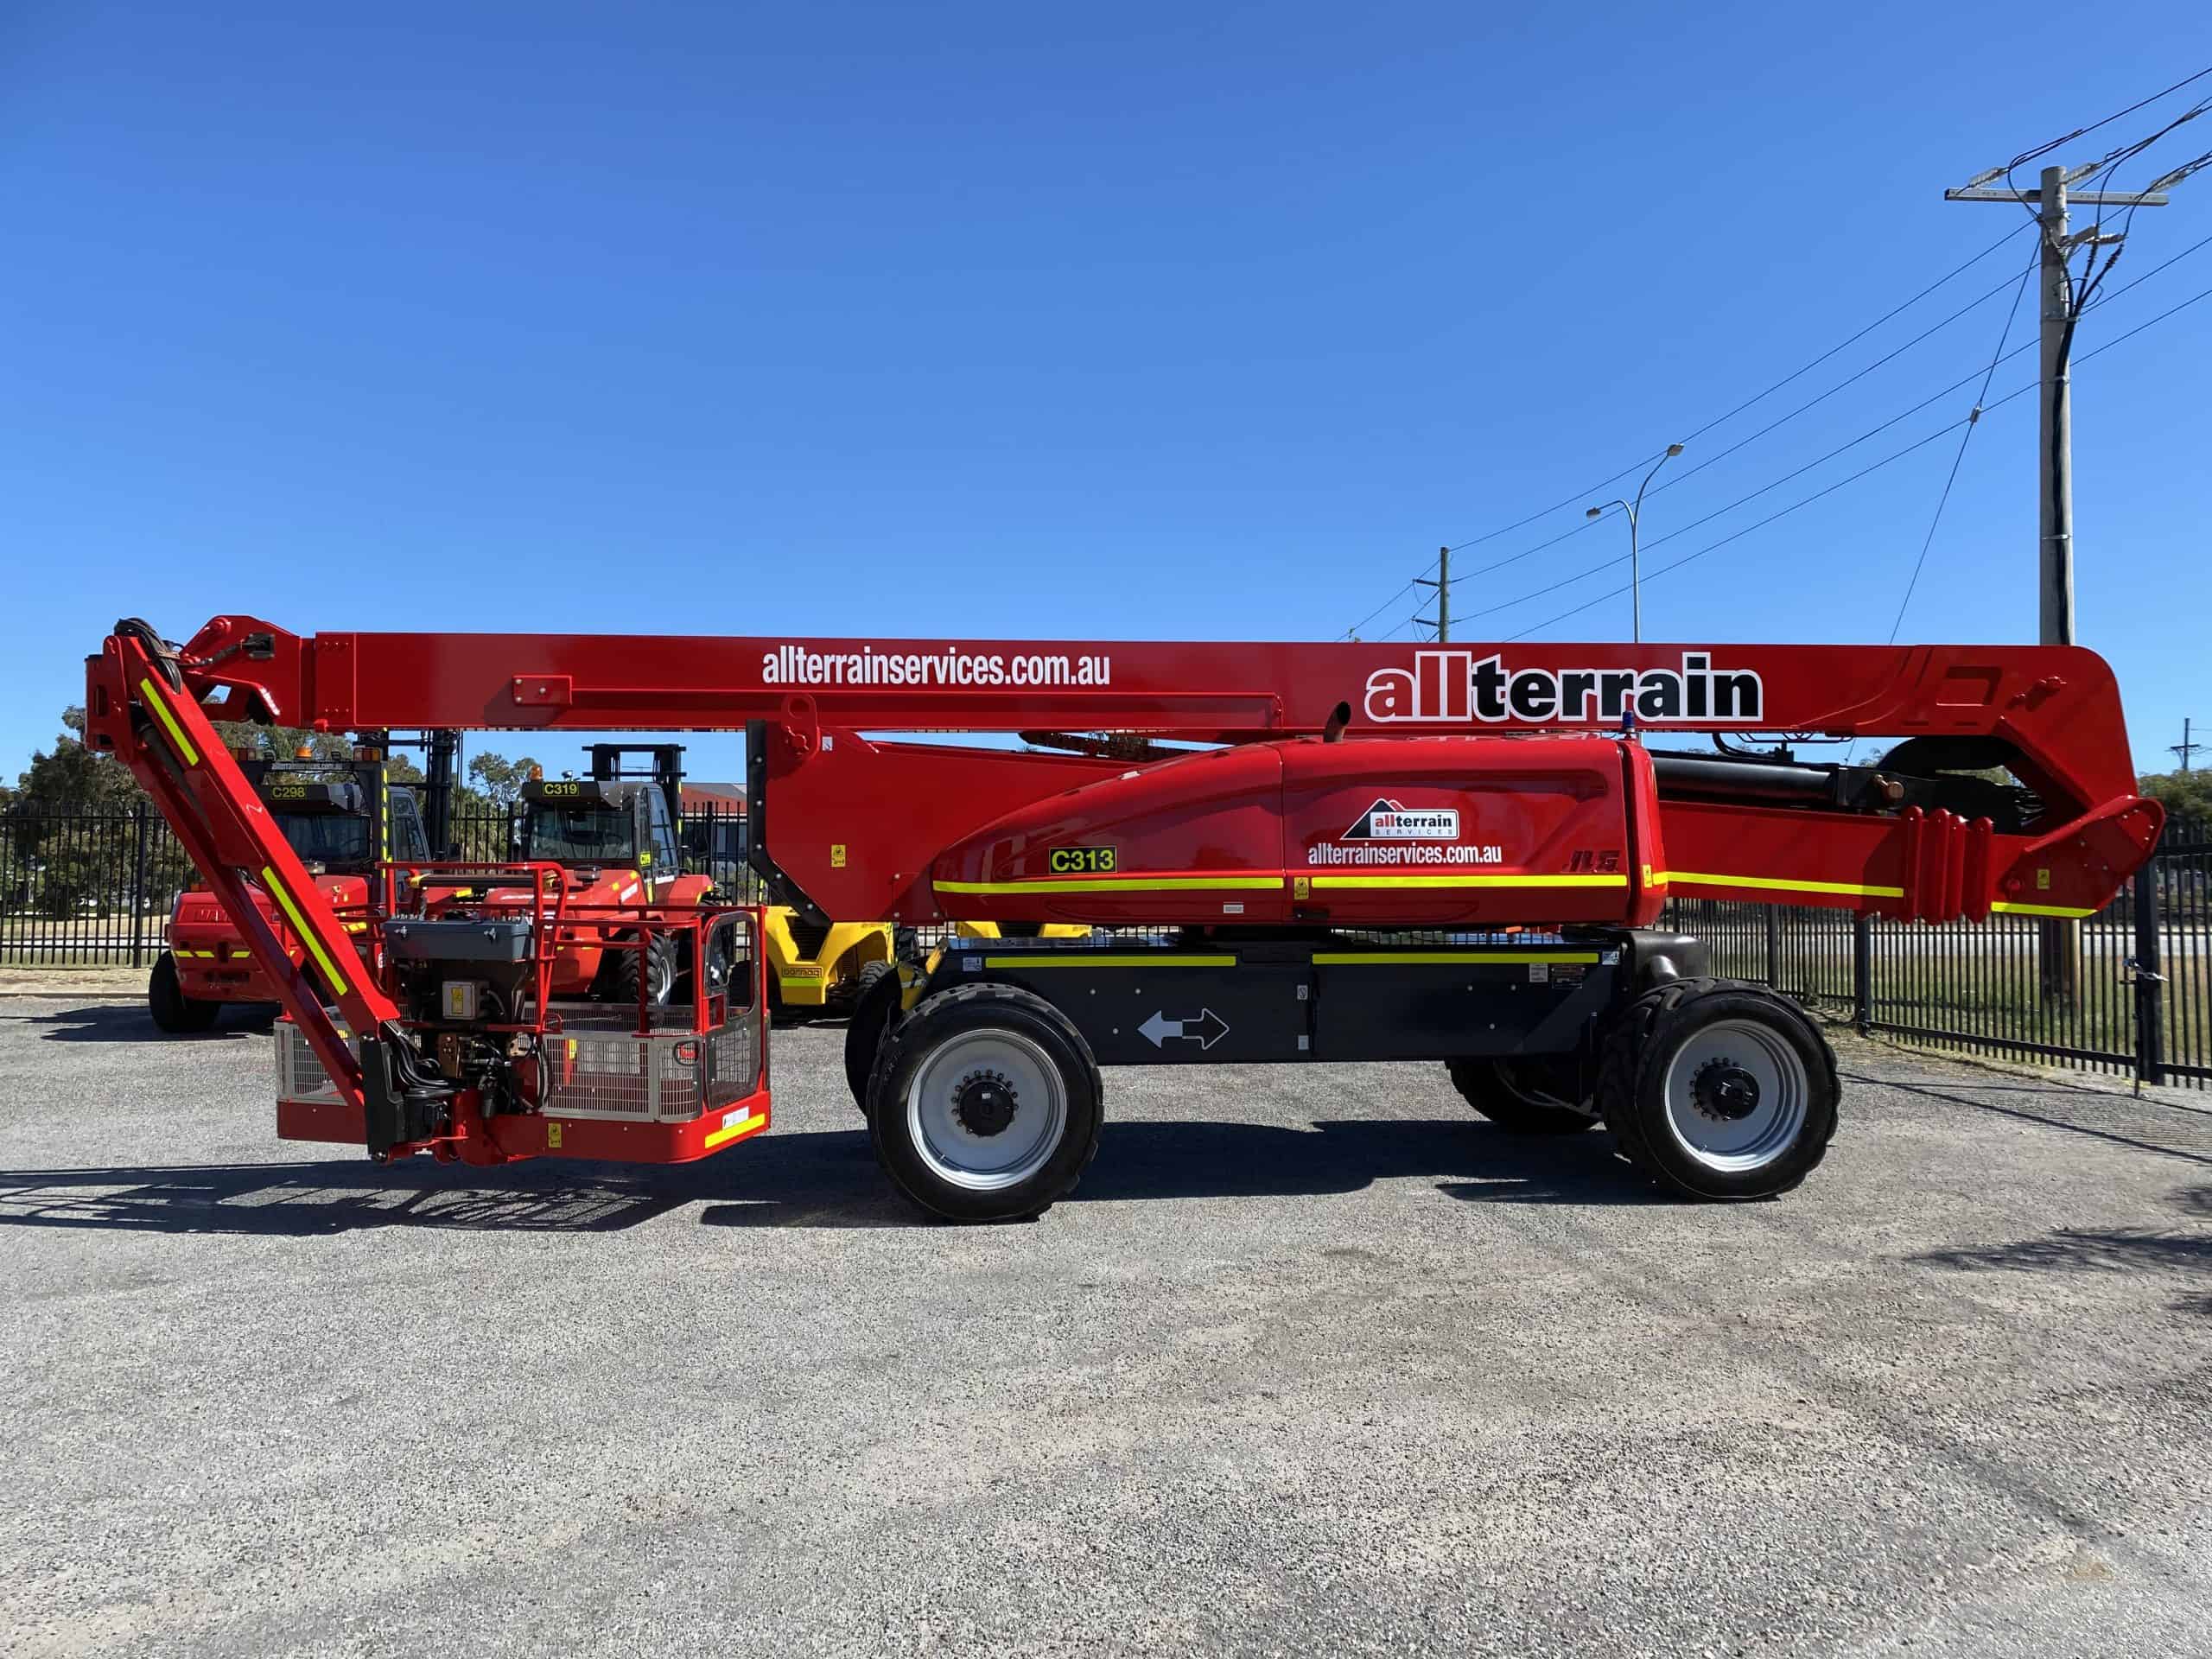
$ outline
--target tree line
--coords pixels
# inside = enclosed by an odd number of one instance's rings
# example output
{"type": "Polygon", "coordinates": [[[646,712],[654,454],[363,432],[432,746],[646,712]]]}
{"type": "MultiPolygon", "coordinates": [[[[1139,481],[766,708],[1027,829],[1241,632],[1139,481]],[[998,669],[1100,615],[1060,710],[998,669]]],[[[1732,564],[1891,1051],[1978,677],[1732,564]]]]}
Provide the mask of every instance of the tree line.
{"type": "MultiPolygon", "coordinates": [[[[173,835],[160,832],[157,810],[126,766],[86,745],[85,710],[74,705],[61,713],[61,729],[50,747],[36,750],[13,786],[0,784],[0,911],[66,918],[95,910],[124,909],[149,895],[171,895],[192,882],[188,857],[173,835]],[[142,808],[156,820],[144,842],[143,880],[133,816],[142,808]]],[[[538,764],[532,759],[486,752],[469,758],[467,782],[455,788],[452,819],[465,857],[506,857],[504,833],[506,810],[538,764]]],[[[215,722],[226,744],[245,757],[268,760],[309,759],[350,765],[353,745],[344,734],[242,722],[215,722]]],[[[403,752],[391,752],[386,764],[391,782],[419,785],[425,780],[418,763],[403,752]]]]}

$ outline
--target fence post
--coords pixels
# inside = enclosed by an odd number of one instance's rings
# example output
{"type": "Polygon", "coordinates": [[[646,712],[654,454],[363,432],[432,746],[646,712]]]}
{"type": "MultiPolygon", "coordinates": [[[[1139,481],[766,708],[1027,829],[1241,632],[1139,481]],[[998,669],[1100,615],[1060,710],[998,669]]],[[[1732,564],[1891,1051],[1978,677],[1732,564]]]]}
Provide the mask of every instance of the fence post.
{"type": "Polygon", "coordinates": [[[134,804],[134,854],[133,877],[130,892],[132,919],[130,962],[134,969],[143,967],[143,925],[147,901],[148,803],[143,799],[134,804]]]}
{"type": "Polygon", "coordinates": [[[2136,1032],[2136,1068],[2138,1081],[2158,1085],[2165,1082],[2163,1048],[2163,986],[2160,945],[2158,880],[2160,861],[2156,852],[2139,868],[2133,877],[2135,947],[2133,978],[2136,1032]]]}
{"type": "Polygon", "coordinates": [[[1783,931],[1780,906],[1773,905],[1764,906],[1766,958],[1766,982],[1770,988],[1778,990],[1781,987],[1780,964],[1783,931]]]}
{"type": "Polygon", "coordinates": [[[1853,938],[1853,996],[1854,1028],[1863,1036],[1870,1030],[1872,1015],[1872,918],[1864,912],[1854,915],[1853,938]]]}

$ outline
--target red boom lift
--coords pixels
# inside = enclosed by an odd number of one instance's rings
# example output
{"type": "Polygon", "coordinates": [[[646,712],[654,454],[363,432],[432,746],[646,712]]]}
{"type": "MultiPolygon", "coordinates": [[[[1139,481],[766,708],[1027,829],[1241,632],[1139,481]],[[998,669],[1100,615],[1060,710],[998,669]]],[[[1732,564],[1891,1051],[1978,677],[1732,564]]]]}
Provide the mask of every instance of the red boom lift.
{"type": "Polygon", "coordinates": [[[1604,1122],[1633,1165],[1679,1194],[1725,1199],[1788,1191],[1820,1160],[1836,1124],[1834,1056],[1802,1010],[1764,988],[1711,978],[1700,942],[1653,927],[1669,894],[1823,906],[1908,919],[2091,914],[2155,845],[2160,809],[2135,794],[2116,684],[2101,659],[2078,648],[999,643],[289,632],[251,618],[221,617],[180,649],[125,621],[88,665],[88,733],[145,783],[271,971],[322,1096],[280,1103],[279,1134],[364,1141],[373,1156],[693,1158],[766,1122],[766,1046],[748,916],[702,909],[683,945],[702,963],[689,1030],[663,1033],[642,1003],[628,1041],[676,1043],[620,1063],[670,1080],[683,1044],[723,1048],[713,1087],[676,1086],[677,1118],[612,1116],[589,1039],[531,974],[578,919],[550,866],[501,874],[536,901],[483,919],[381,916],[382,982],[345,976],[327,1011],[260,925],[245,883],[259,878],[321,963],[346,940],[207,722],[248,717],[321,728],[747,729],[753,861],[783,901],[849,919],[1090,923],[1128,931],[1106,942],[957,941],[874,987],[850,1032],[875,1149],[898,1187],[931,1213],[965,1220],[1033,1216],[1071,1186],[1099,1142],[1103,1065],[1372,1059],[1442,1060],[1469,1103],[1507,1128],[1555,1132],[1604,1122]],[[867,731],[1077,733],[1050,753],[890,742],[867,731]],[[1876,760],[1817,764],[1742,746],[1759,734],[1893,741],[1876,760]],[[1646,740],[1709,734],[1711,753],[1659,748],[1646,740]]]}

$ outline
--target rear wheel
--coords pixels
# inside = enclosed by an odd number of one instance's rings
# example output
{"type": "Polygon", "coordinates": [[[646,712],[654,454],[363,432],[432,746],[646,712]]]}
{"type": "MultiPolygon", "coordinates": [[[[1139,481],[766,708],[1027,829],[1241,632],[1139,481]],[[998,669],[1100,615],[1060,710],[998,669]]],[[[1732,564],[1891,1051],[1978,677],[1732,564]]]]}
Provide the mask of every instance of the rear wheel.
{"type": "Polygon", "coordinates": [[[899,1014],[901,1001],[901,986],[893,963],[875,961],[863,967],[856,981],[856,993],[845,1032],[843,1061],[849,1085],[857,1106],[864,1116],[868,1113],[868,1084],[880,1043],[899,1014]]]}
{"type": "Polygon", "coordinates": [[[1460,1058],[1446,1062],[1453,1085],[1474,1110],[1510,1133],[1534,1135],[1568,1134],[1586,1130],[1598,1121],[1594,1108],[1580,1101],[1580,1069],[1573,1061],[1540,1058],[1460,1058]]]}
{"type": "Polygon", "coordinates": [[[208,1031],[219,1017],[221,1003],[192,998],[183,992],[173,955],[166,950],[160,955],[150,975],[149,985],[149,1011],[158,1030],[168,1034],[189,1034],[208,1031]]]}
{"type": "Polygon", "coordinates": [[[1839,1089],[1834,1052],[1820,1030],[1798,1006],[1761,986],[1726,980],[1695,978],[1673,981],[1641,995],[1624,1010],[1605,1039],[1599,1097],[1621,1154],[1658,1184],[1692,1197],[1730,1200],[1774,1196],[1796,1187],[1822,1159],[1837,1126],[1839,1089]]]}
{"type": "Polygon", "coordinates": [[[920,1004],[881,1040],[869,1085],[871,1129],[879,1160],[904,1195],[930,1214],[960,1222],[1034,1217],[1073,1188],[1096,1150],[1103,1122],[1103,1086],[1095,1060],[1082,1036],[1048,1001],[1019,988],[983,982],[941,992],[920,1004]]]}

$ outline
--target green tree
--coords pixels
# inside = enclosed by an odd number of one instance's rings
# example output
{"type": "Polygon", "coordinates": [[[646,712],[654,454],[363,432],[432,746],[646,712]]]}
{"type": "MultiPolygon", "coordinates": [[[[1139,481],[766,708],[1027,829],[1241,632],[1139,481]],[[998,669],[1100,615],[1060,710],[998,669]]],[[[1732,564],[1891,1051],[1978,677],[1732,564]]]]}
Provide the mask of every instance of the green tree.
{"type": "Polygon", "coordinates": [[[469,778],[486,799],[503,806],[511,804],[518,798],[523,785],[542,772],[538,762],[527,755],[511,761],[497,753],[486,751],[473,757],[467,766],[469,778]]]}
{"type": "Polygon", "coordinates": [[[2139,791],[2164,806],[2170,817],[2203,823],[2212,823],[2212,771],[2195,770],[2139,776],[2138,782],[2139,791]]]}
{"type": "Polygon", "coordinates": [[[188,881],[189,861],[137,781],[121,763],[86,746],[84,709],[72,706],[61,715],[63,728],[51,750],[36,751],[0,810],[0,830],[10,843],[3,863],[16,878],[0,901],[8,909],[60,918],[87,913],[128,914],[137,881],[142,814],[146,858],[145,893],[152,898],[173,893],[188,881]]]}

